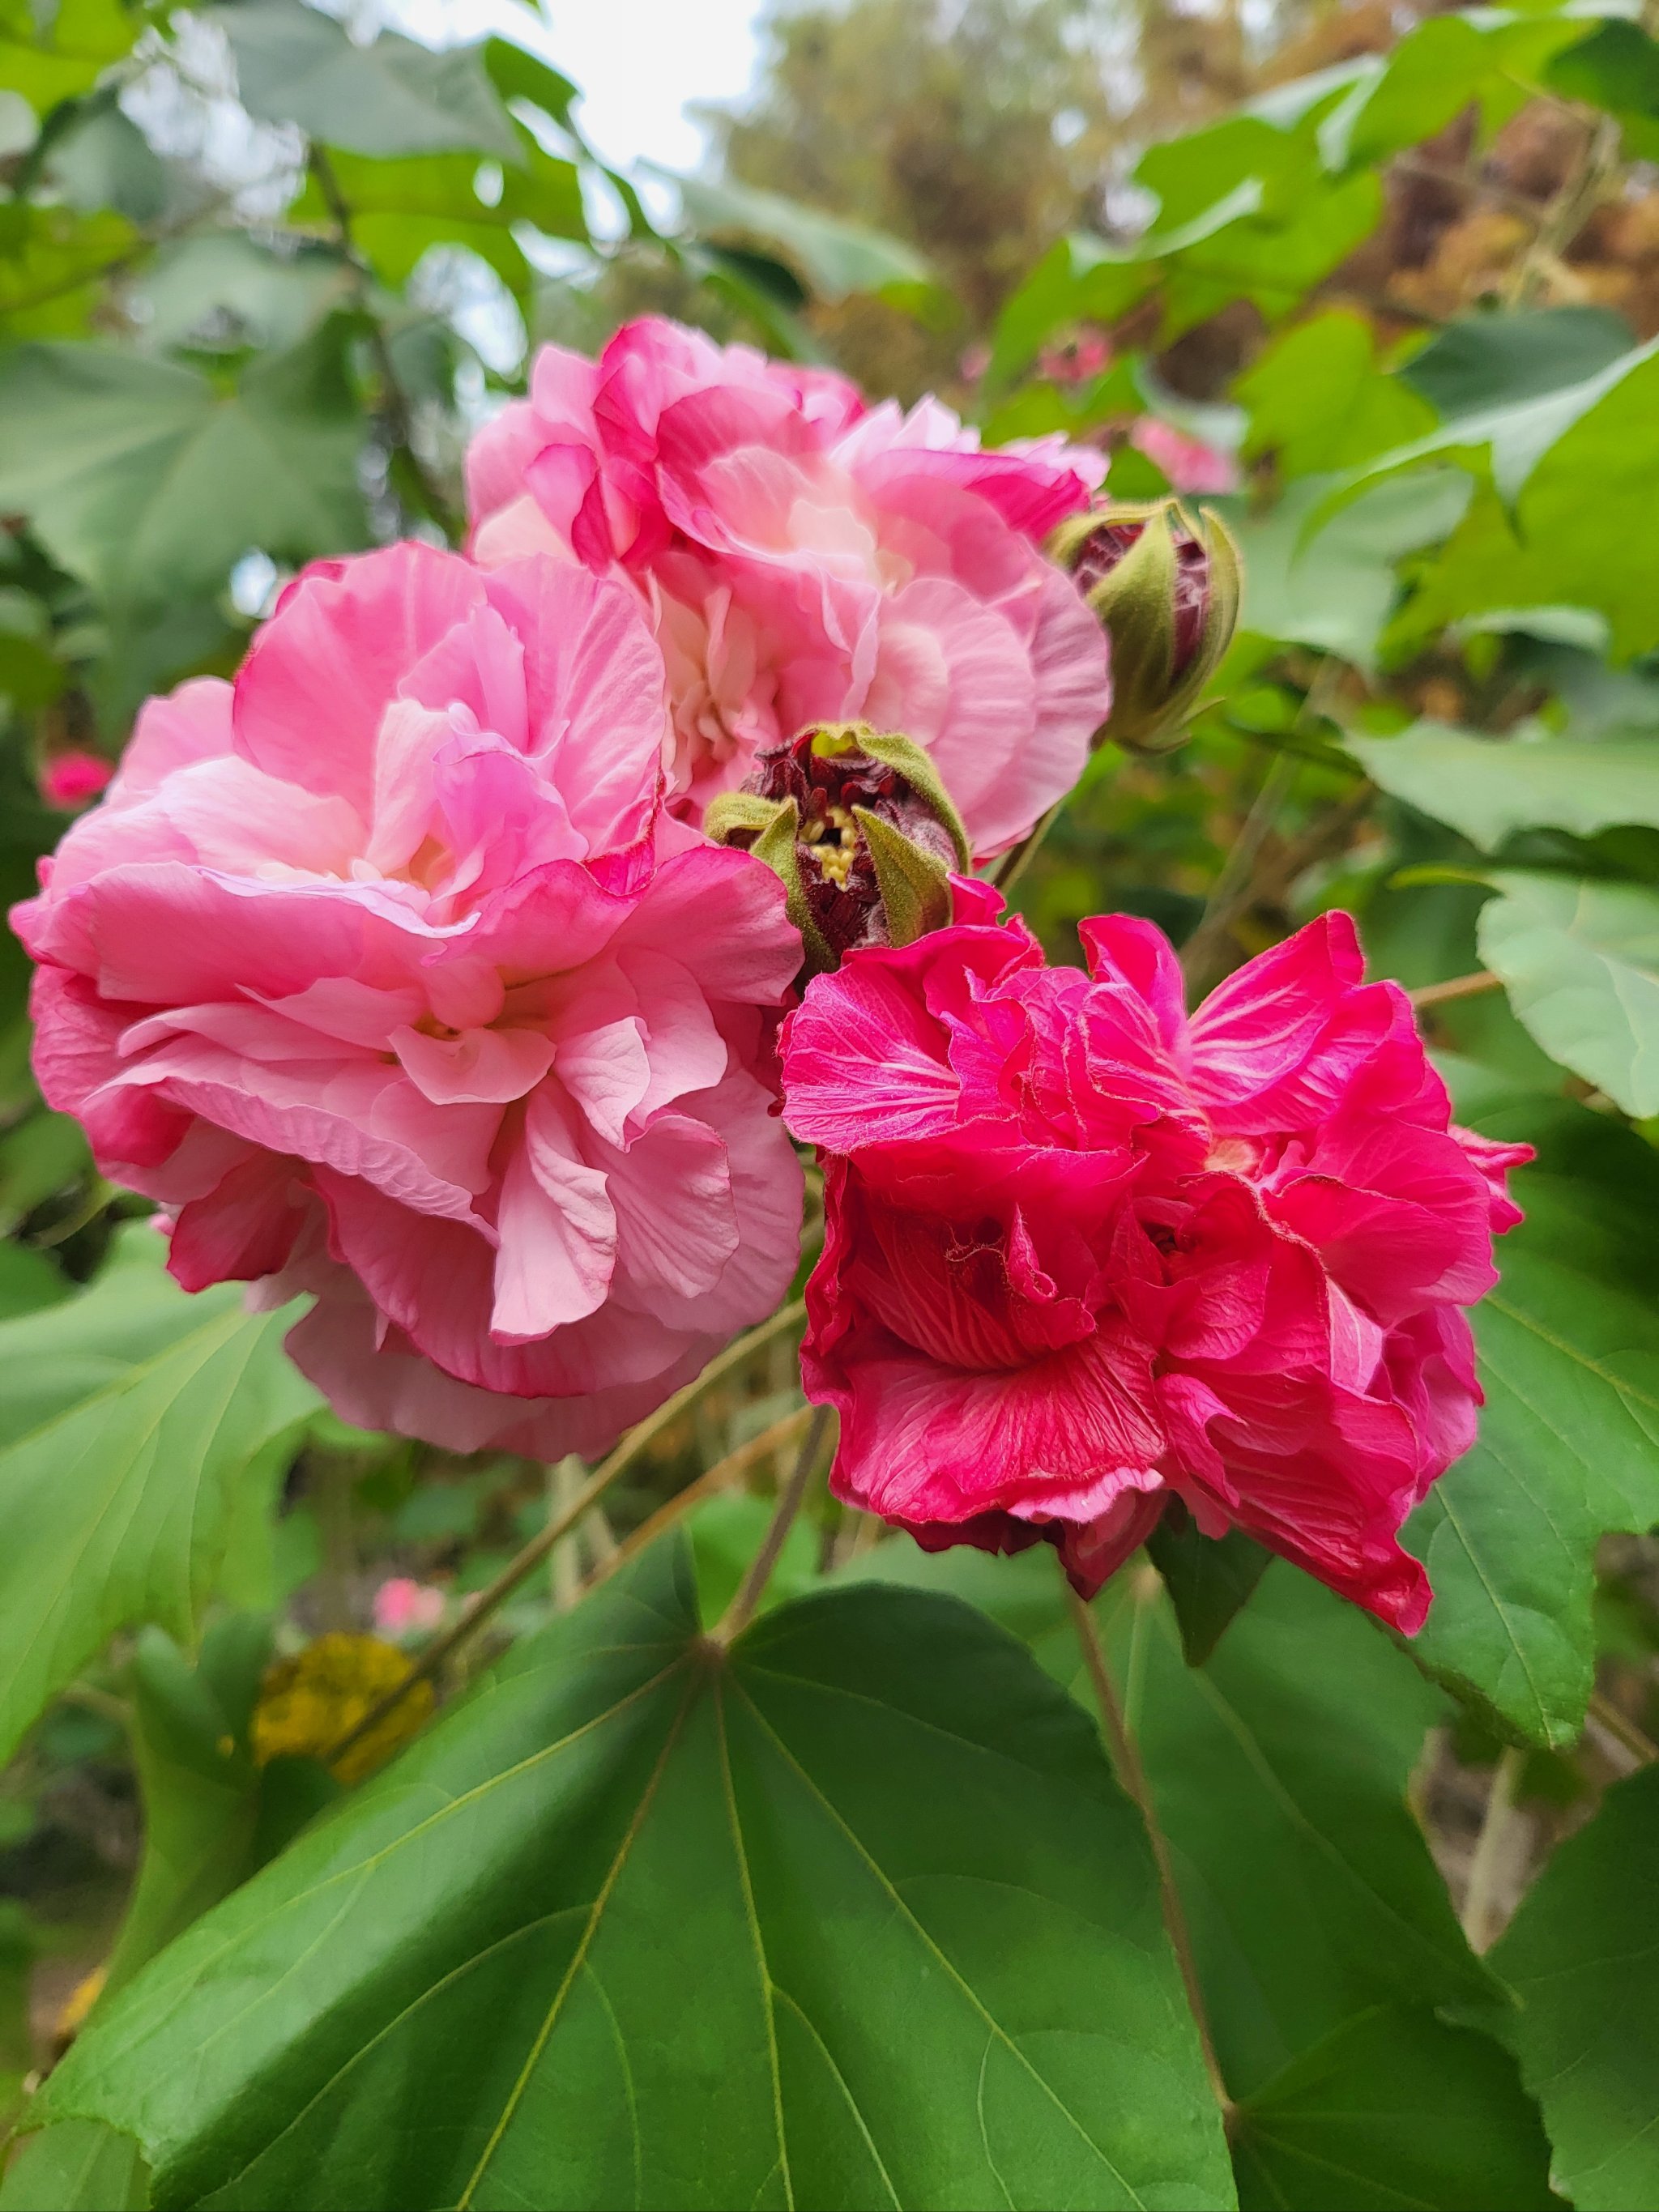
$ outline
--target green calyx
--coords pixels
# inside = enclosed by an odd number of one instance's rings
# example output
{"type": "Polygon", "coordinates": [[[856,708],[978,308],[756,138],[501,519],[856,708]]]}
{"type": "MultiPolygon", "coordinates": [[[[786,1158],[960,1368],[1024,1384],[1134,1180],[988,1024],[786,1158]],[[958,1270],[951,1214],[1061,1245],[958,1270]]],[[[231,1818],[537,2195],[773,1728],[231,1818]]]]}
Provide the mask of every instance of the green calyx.
{"type": "Polygon", "coordinates": [[[708,835],[718,843],[747,842],[747,849],[776,874],[786,887],[787,917],[801,935],[804,953],[803,973],[808,975],[830,971],[838,964],[831,947],[815,921],[805,894],[798,854],[800,823],[799,805],[795,799],[769,799],[741,791],[720,794],[705,811],[704,827],[708,835]],[[743,832],[753,832],[752,842],[741,837],[743,832]]]}
{"type": "Polygon", "coordinates": [[[963,823],[927,753],[906,737],[848,722],[816,727],[758,762],[754,781],[771,785],[776,795],[749,789],[720,795],[705,811],[704,829],[715,842],[743,844],[776,873],[786,887],[787,915],[802,936],[805,975],[832,970],[850,947],[867,941],[903,945],[951,919],[950,862],[902,827],[907,819],[944,830],[958,870],[971,866],[971,852],[963,823]],[[836,762],[839,773],[828,781],[812,767],[816,762],[836,762]],[[868,856],[870,873],[858,871],[860,853],[868,856]]]}
{"type": "Polygon", "coordinates": [[[949,873],[943,862],[866,808],[854,807],[852,811],[871,856],[888,923],[888,943],[900,947],[951,921],[951,902],[949,873]]]}
{"type": "Polygon", "coordinates": [[[878,762],[901,776],[930,816],[948,831],[960,869],[965,872],[971,866],[972,855],[964,826],[929,754],[914,741],[897,732],[878,732],[866,723],[853,722],[820,726],[813,731],[809,749],[815,757],[831,758],[860,755],[878,762]]]}
{"type": "Polygon", "coordinates": [[[1237,544],[1213,509],[1201,508],[1195,522],[1176,499],[1143,504],[1114,503],[1072,519],[1055,532],[1048,549],[1060,563],[1079,576],[1086,600],[1111,636],[1112,706],[1096,738],[1142,751],[1165,750],[1184,740],[1188,719],[1227,651],[1237,622],[1243,568],[1237,544]],[[1205,565],[1205,603],[1199,637],[1187,658],[1177,662],[1178,611],[1182,544],[1200,548],[1205,565]],[[1132,543],[1091,580],[1102,532],[1135,530],[1132,543]]]}

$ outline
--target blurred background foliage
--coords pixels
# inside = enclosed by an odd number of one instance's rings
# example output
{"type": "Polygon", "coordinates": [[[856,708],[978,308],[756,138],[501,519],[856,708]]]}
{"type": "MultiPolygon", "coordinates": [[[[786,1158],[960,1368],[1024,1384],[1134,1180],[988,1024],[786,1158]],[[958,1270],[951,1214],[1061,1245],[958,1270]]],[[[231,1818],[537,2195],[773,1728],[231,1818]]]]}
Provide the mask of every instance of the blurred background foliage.
{"type": "MultiPolygon", "coordinates": [[[[1200,988],[1329,904],[1359,912],[1376,970],[1431,989],[1424,1012],[1466,1119],[1543,1138],[1566,1214],[1599,1225],[1594,1262],[1553,1244],[1547,1203],[1529,1263],[1594,1319],[1617,1294],[1651,1306],[1659,1091],[1659,51],[1643,26],[1580,4],[1442,13],[1403,5],[874,0],[776,9],[753,98],[711,118],[711,160],[695,179],[609,169],[584,140],[576,88],[526,46],[500,36],[436,52],[368,16],[263,0],[187,9],[100,0],[0,1],[0,889],[13,900],[119,750],[145,693],[236,665],[252,629],[298,563],[408,533],[460,542],[464,444],[549,339],[588,349],[644,310],[850,371],[876,396],[939,392],[999,440],[1060,430],[1108,451],[1114,493],[1213,495],[1249,562],[1242,630],[1183,750],[1154,760],[1104,747],[1020,884],[1019,902],[1058,958],[1083,914],[1127,908],[1167,927],[1200,988]]],[[[121,1456],[137,1392],[235,1313],[172,1291],[144,1238],[141,1204],[100,1182],[76,1126],[43,1107],[28,1071],[25,961],[8,938],[0,949],[0,1541],[13,1565],[109,1509],[106,1490],[59,1480],[71,1431],[131,1498],[161,1497],[153,1545],[1,1633],[0,1735],[19,1751],[0,1791],[0,2075],[21,2086],[93,2001],[100,1961],[118,1978],[271,1852],[342,1781],[322,1758],[373,1702],[377,1646],[331,1644],[309,1677],[291,1666],[332,1637],[416,1650],[574,1492],[580,1470],[469,1461],[340,1427],[261,1340],[270,1372],[218,1426],[182,1424],[160,1460],[121,1456]]],[[[1480,1942],[1501,1928],[1534,1869],[1655,1733],[1659,1471],[1605,1441],[1635,1413],[1620,1384],[1585,1409],[1565,1367],[1540,1439],[1495,1402],[1492,1431],[1566,1538],[1540,1577],[1498,1474],[1464,1463],[1465,1564],[1427,1506],[1411,1540],[1491,1601],[1420,1656],[1456,1692],[1413,1780],[1413,1804],[1480,1942]],[[1522,1814],[1480,1858],[1495,1771],[1522,1814]]],[[[495,1645],[562,1607],[668,1497],[740,1455],[690,1521],[711,1606],[737,1587],[791,1440],[742,1455],[799,1407],[792,1345],[777,1339],[742,1382],[702,1400],[497,1618],[495,1645]]],[[[821,1499],[790,1540],[775,1595],[878,1550],[878,1533],[821,1499]]]]}

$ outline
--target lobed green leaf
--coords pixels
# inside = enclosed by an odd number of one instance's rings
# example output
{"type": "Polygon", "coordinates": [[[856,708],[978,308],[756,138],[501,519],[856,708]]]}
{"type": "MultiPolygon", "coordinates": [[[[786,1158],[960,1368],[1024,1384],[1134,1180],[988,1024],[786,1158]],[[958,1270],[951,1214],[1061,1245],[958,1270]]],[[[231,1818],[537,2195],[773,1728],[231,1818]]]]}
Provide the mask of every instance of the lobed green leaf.
{"type": "Polygon", "coordinates": [[[673,1540],[509,1657],[459,1710],[158,1959],[76,2045],[34,2109],[40,2118],[94,2118],[133,2136],[154,2170],[156,2203],[325,2206],[894,2203],[1198,2207],[1231,2203],[1224,2146],[1160,1922],[1151,1855],[1084,1719],[1008,1638],[963,1607],[903,1592],[843,1589],[780,1607],[725,1653],[701,1638],[684,1548],[673,1540]]]}
{"type": "Polygon", "coordinates": [[[1521,2001],[1504,2025],[1528,2086],[1540,2100],[1553,2142],[1557,2184],[1581,2212],[1624,2212],[1659,2203],[1659,2134],[1654,2085],[1659,2081],[1659,1948],[1652,1941],[1652,1900],[1659,1892],[1659,1767],[1650,1766],[1610,1788],[1589,1825],[1561,1843],[1490,1958],[1521,2001]]]}
{"type": "Polygon", "coordinates": [[[356,472],[364,422],[346,374],[344,319],[334,316],[290,352],[255,359],[228,390],[196,368],[96,346],[25,344],[0,359],[0,404],[11,434],[0,469],[0,507],[26,514],[52,557],[113,600],[150,605],[222,588],[232,564],[252,546],[295,562],[364,543],[368,526],[356,472]]]}
{"type": "Polygon", "coordinates": [[[1558,1101],[1504,1109],[1478,1119],[1486,1134],[1536,1143],[1540,1164],[1517,1171],[1512,1183],[1528,1218],[1499,1244],[1500,1283],[1474,1315],[1486,1402],[1477,1445],[1432,1487],[1402,1539],[1428,1569],[1436,1601],[1412,1649],[1419,1662],[1479,1703],[1506,1733],[1543,1746],[1576,1741],[1593,1680],[1592,1596],[1595,1545],[1606,1530],[1644,1530],[1659,1519],[1659,1161],[1637,1135],[1606,1119],[1558,1101]]]}

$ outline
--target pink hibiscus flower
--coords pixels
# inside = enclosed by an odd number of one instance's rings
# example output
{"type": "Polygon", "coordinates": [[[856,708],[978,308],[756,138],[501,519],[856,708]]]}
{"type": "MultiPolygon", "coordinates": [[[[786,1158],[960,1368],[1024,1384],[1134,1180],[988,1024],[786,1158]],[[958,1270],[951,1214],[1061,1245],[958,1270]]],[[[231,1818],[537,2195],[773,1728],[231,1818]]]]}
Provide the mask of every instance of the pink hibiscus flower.
{"type": "Polygon", "coordinates": [[[173,1217],[170,1268],[185,1288],[246,1279],[266,1304],[315,1294],[289,1346],[349,1422],[423,1436],[453,1449],[594,1453],[697,1370],[726,1335],[773,1309],[795,1264],[801,1178],[766,1085],[765,1009],[779,1002],[801,957],[777,878],[747,854],[717,848],[661,813],[664,669],[635,595],[620,583],[539,557],[483,574],[459,556],[406,544],[307,570],[256,638],[235,684],[200,678],[148,705],[104,803],[75,824],[13,922],[35,959],[36,1068],[46,1098],[83,1121],[105,1173],[159,1200],[173,1217]]]}
{"type": "Polygon", "coordinates": [[[601,572],[618,565],[649,605],[669,672],[673,720],[670,803],[693,821],[712,796],[742,782],[755,751],[817,722],[856,720],[907,735],[930,749],[981,854],[1010,846],[1073,786],[1110,699],[1106,643],[1072,584],[1036,549],[1056,523],[1085,506],[1104,471],[1103,457],[1050,437],[987,452],[949,410],[929,398],[904,416],[892,403],[869,410],[844,378],[781,364],[657,319],[626,326],[595,362],[551,347],[537,356],[528,400],[510,404],[473,442],[467,465],[475,557],[487,566],[541,548],[601,572]]]}
{"type": "Polygon", "coordinates": [[[1048,968],[1024,926],[956,925],[900,950],[854,951],[836,974],[816,978],[783,1031],[787,1121],[826,1155],[827,1243],[808,1288],[807,1395],[842,1412],[836,1494],[911,1530],[930,1549],[960,1541],[1004,1551],[1053,1540],[1076,1587],[1091,1594],[1179,1496],[1209,1535],[1237,1525],[1406,1632],[1422,1625],[1431,1592],[1395,1533],[1430,1484],[1472,1443],[1480,1400],[1466,1308],[1492,1284],[1492,1236],[1521,1218],[1504,1192],[1504,1170],[1530,1155],[1458,1131],[1397,986],[1366,983],[1351,919],[1331,914],[1238,971],[1189,1018],[1172,948],[1151,924],[1119,915],[1081,925],[1091,972],[1048,968]]]}

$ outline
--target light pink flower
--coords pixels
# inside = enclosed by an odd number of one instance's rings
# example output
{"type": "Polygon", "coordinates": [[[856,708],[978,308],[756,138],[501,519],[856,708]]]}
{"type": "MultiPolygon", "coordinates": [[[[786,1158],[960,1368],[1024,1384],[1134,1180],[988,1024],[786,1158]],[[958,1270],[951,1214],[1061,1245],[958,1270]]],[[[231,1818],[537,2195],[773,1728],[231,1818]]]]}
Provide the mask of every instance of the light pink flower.
{"type": "Polygon", "coordinates": [[[1105,640],[1070,582],[1036,549],[1054,525],[1085,504],[1104,471],[1101,456],[1050,437],[986,453],[951,412],[929,398],[904,416],[891,403],[869,410],[843,378],[780,364],[659,320],[643,320],[619,331],[596,363],[550,347],[536,357],[529,399],[512,404],[475,440],[467,464],[475,556],[487,566],[539,547],[600,572],[618,565],[649,605],[668,665],[673,712],[670,803],[690,820],[718,793],[741,783],[754,752],[815,722],[862,719],[930,748],[980,853],[1012,844],[1075,783],[1109,699],[1105,640]]]}
{"type": "Polygon", "coordinates": [[[1039,356],[1038,365],[1041,374],[1053,383],[1067,386],[1080,386],[1098,377],[1112,366],[1115,350],[1109,333],[1091,326],[1079,331],[1067,344],[1045,349],[1039,356]]]}
{"type": "Polygon", "coordinates": [[[75,824],[13,922],[35,958],[36,1068],[47,1099],[82,1119],[103,1170],[173,1214],[170,1268],[185,1288],[241,1278],[268,1304],[314,1293],[289,1348],[349,1422],[425,1437],[453,1449],[593,1453],[696,1371],[728,1334],[771,1310],[795,1264],[800,1176],[771,1105],[763,1009],[779,1002],[801,957],[776,878],[748,855],[717,848],[660,812],[665,698],[661,657],[626,586],[543,558],[483,574],[459,556],[410,544],[307,570],[285,593],[232,685],[205,678],[147,706],[103,805],[75,824]]]}
{"type": "Polygon", "coordinates": [[[1505,1170],[1530,1155],[1457,1132],[1398,987],[1365,983],[1352,921],[1331,914],[1237,972],[1189,1018],[1172,949],[1151,924],[1119,915],[1082,924],[1091,973],[1048,968],[1024,927],[953,926],[900,950],[861,951],[812,984],[783,1031],[787,1120],[826,1155],[826,1248],[808,1287],[807,1395],[842,1412],[836,1493],[913,1531],[929,1548],[963,1541],[1003,1551],[1053,1540],[1078,1589],[1091,1593],[1179,1496],[1209,1535],[1237,1525],[1408,1633],[1422,1625],[1431,1592],[1395,1533],[1431,1482],[1473,1442],[1479,1395],[1465,1308],[1492,1284],[1492,1237],[1520,1218],[1503,1190],[1505,1170]]]}
{"type": "Polygon", "coordinates": [[[82,748],[73,748],[52,755],[41,766],[40,779],[40,793],[49,805],[66,811],[80,808],[106,788],[115,771],[113,763],[103,757],[82,748]]]}
{"type": "Polygon", "coordinates": [[[1228,494],[1237,489],[1240,480],[1237,465],[1232,456],[1153,416],[1138,417],[1129,433],[1129,442],[1160,468],[1173,491],[1193,495],[1228,494]]]}
{"type": "Polygon", "coordinates": [[[447,1603],[446,1593],[438,1587],[422,1584],[410,1577],[390,1577],[379,1586],[374,1597],[374,1620],[377,1633],[392,1638],[434,1630],[443,1620],[447,1603]]]}

